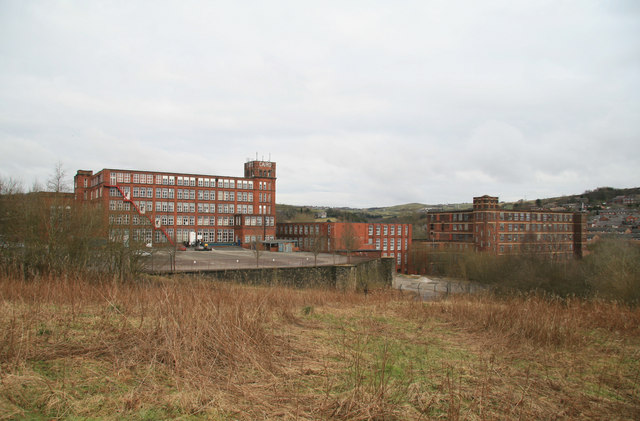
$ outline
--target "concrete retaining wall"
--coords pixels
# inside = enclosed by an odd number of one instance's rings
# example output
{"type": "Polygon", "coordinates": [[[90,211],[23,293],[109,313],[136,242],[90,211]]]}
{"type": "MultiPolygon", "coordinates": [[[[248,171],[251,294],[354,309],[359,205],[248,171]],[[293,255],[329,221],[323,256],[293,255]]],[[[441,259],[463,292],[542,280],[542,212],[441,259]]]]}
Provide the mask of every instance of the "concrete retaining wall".
{"type": "MultiPolygon", "coordinates": [[[[347,290],[357,290],[364,291],[381,287],[391,286],[393,277],[394,263],[394,258],[381,258],[357,263],[331,266],[303,267],[264,268],[246,269],[212,270],[185,272],[180,272],[180,275],[196,275],[203,278],[208,278],[223,281],[229,281],[253,285],[279,285],[299,288],[314,287],[335,288],[347,290]]],[[[163,275],[173,275],[170,273],[163,273],[163,275]]]]}

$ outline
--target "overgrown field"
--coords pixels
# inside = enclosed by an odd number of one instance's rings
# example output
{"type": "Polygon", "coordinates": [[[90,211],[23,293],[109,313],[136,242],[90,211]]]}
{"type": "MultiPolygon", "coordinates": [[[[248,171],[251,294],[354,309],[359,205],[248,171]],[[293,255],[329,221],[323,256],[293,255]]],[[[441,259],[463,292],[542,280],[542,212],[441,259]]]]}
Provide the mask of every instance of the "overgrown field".
{"type": "Polygon", "coordinates": [[[461,296],[424,304],[396,291],[379,291],[367,295],[348,292],[249,287],[192,280],[147,280],[129,284],[100,282],[66,277],[29,280],[0,279],[0,419],[249,419],[578,419],[640,419],[640,309],[596,300],[556,300],[539,296],[501,298],[461,296]]]}

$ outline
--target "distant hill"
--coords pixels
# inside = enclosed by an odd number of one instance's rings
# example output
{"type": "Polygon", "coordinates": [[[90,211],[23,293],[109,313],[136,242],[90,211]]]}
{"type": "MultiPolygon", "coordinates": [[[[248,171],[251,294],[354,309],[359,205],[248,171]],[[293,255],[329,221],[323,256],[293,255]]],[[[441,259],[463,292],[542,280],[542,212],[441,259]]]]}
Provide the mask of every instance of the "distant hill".
{"type": "Polygon", "coordinates": [[[583,203],[590,205],[598,205],[609,202],[615,197],[620,196],[636,195],[640,194],[640,187],[621,189],[609,187],[600,187],[593,190],[588,190],[581,194],[577,194],[544,199],[541,200],[543,205],[548,204],[577,203],[583,203]]]}
{"type": "MultiPolygon", "coordinates": [[[[446,204],[431,205],[419,203],[409,203],[385,207],[359,208],[342,207],[338,208],[306,206],[296,206],[281,204],[276,204],[277,220],[283,222],[343,221],[358,222],[392,222],[420,224],[420,220],[425,218],[427,209],[432,210],[460,210],[472,208],[472,203],[446,204]],[[326,213],[326,218],[318,218],[319,214],[326,213]]],[[[537,206],[550,208],[583,203],[588,207],[596,206],[610,201],[617,196],[628,195],[640,195],[640,187],[621,189],[609,187],[600,187],[594,190],[589,190],[579,194],[524,201],[512,202],[502,204],[507,208],[520,208],[537,206]]]]}

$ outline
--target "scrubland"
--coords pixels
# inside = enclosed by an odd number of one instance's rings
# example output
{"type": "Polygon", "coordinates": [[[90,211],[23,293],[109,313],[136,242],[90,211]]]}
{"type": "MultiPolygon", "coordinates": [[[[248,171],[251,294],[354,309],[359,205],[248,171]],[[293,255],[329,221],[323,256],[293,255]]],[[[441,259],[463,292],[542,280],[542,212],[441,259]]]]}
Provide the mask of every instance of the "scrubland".
{"type": "Polygon", "coordinates": [[[367,294],[329,290],[252,287],[192,279],[139,277],[126,283],[63,275],[35,277],[29,280],[4,274],[0,280],[0,419],[246,419],[342,419],[346,420],[391,419],[640,419],[640,309],[614,301],[530,294],[455,296],[424,303],[394,290],[379,290],[367,294]]]}

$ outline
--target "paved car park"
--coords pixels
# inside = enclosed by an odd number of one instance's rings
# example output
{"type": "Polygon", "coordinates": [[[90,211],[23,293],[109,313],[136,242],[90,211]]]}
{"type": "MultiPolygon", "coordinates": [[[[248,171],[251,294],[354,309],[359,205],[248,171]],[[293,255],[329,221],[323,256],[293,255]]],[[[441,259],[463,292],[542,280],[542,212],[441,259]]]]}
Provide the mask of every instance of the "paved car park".
{"type": "MultiPolygon", "coordinates": [[[[157,271],[167,271],[171,269],[171,254],[175,252],[175,271],[187,271],[254,268],[259,267],[280,267],[315,266],[315,258],[312,252],[295,252],[291,253],[283,252],[260,251],[257,257],[254,251],[236,247],[226,247],[200,251],[190,250],[185,251],[157,250],[145,257],[145,263],[148,270],[157,271]]],[[[320,253],[317,257],[317,265],[347,264],[347,256],[320,253]]],[[[359,257],[352,257],[351,261],[355,263],[359,257]]]]}

